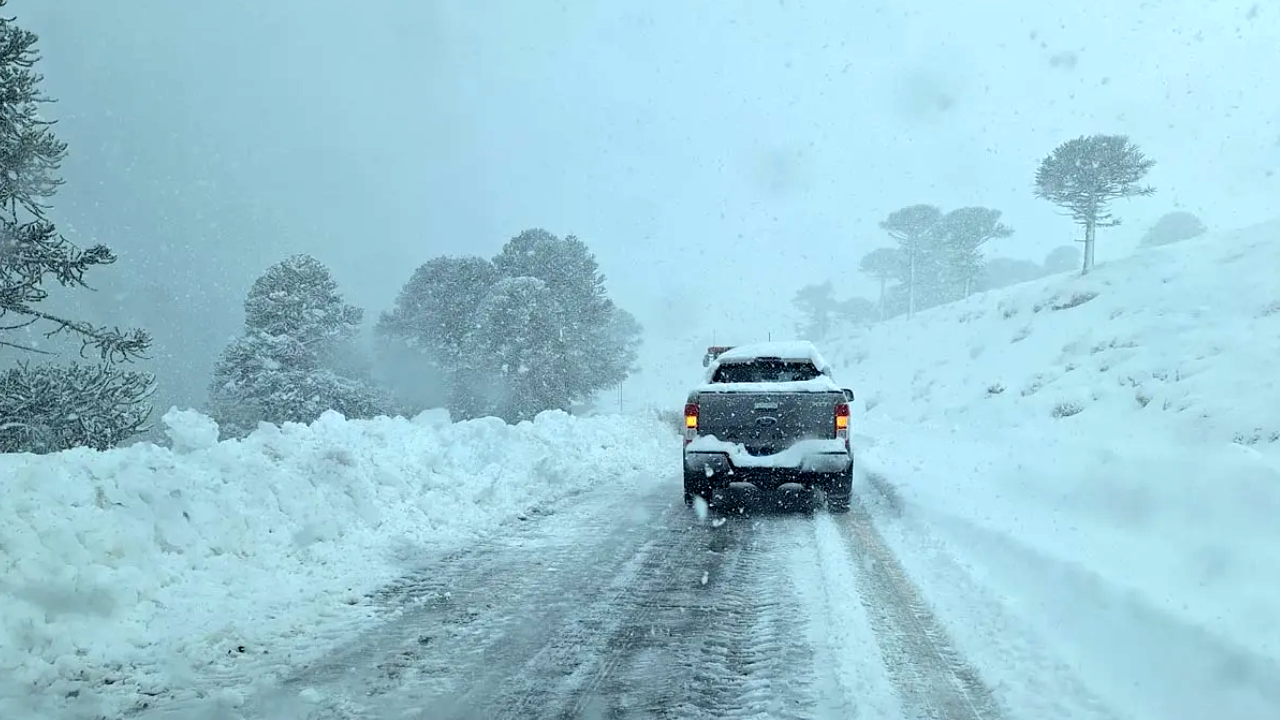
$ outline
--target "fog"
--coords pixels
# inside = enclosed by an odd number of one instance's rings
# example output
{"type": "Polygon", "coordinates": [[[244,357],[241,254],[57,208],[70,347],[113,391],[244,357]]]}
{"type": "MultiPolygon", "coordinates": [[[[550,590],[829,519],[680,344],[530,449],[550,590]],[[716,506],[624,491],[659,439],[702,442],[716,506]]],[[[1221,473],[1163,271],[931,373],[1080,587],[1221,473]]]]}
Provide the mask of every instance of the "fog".
{"type": "Polygon", "coordinates": [[[240,324],[244,293],[256,274],[290,253],[309,252],[331,266],[349,298],[376,319],[417,265],[438,254],[491,254],[528,226],[581,237],[595,250],[615,301],[635,314],[648,331],[633,395],[672,405],[707,343],[784,336],[795,327],[789,301],[799,286],[834,278],[845,293],[874,294],[874,282],[856,274],[858,258],[888,241],[876,224],[898,207],[926,201],[947,208],[975,204],[998,208],[1017,233],[986,248],[990,254],[1036,259],[1076,237],[1076,227],[1031,192],[1035,164],[1063,140],[1097,132],[1129,134],[1158,164],[1148,178],[1158,194],[1116,205],[1125,225],[1102,233],[1098,261],[1128,254],[1149,222],[1175,207],[1194,211],[1215,229],[1268,220],[1280,195],[1280,95],[1273,78],[1280,61],[1280,10],[1247,2],[1087,2],[1034,12],[1021,0],[950,2],[580,2],[383,0],[361,4],[326,1],[14,0],[6,10],[41,36],[45,87],[70,154],[52,215],[73,240],[107,242],[122,262],[98,275],[95,316],[145,324],[157,337],[156,367],[169,402],[200,404],[215,355],[240,324]]]}

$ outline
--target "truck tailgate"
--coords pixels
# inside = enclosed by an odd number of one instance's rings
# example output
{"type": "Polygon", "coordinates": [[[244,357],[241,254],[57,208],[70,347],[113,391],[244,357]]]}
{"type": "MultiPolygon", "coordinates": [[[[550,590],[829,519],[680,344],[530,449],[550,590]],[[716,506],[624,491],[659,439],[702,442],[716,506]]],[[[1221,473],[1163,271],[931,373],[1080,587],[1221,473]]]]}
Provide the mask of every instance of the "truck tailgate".
{"type": "Polygon", "coordinates": [[[701,392],[698,397],[699,413],[699,435],[713,435],[719,440],[743,444],[752,455],[765,455],[777,453],[804,439],[835,439],[835,406],[844,400],[840,393],[785,393],[701,392]]]}

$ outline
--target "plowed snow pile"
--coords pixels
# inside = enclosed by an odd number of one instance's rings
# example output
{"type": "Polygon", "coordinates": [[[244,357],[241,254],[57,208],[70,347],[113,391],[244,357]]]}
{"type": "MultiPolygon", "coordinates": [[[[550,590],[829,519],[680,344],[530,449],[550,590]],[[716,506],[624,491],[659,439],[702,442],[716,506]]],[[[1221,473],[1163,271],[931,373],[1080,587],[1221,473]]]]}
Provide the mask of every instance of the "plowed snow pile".
{"type": "Polygon", "coordinates": [[[243,680],[256,660],[303,661],[374,615],[366,593],[412,569],[430,553],[456,546],[521,514],[602,484],[623,485],[650,479],[653,467],[671,463],[670,431],[651,421],[615,418],[575,418],[547,412],[533,422],[511,427],[493,419],[450,424],[434,417],[349,422],[332,413],[311,425],[261,429],[243,441],[215,443],[216,426],[192,412],[166,414],[174,450],[143,444],[109,452],[71,451],[49,456],[0,456],[0,717],[46,717],[50,703],[70,702],[75,715],[117,717],[120,711],[168,695],[189,674],[223,673],[243,680]]]}
{"type": "Polygon", "coordinates": [[[883,478],[901,513],[937,531],[956,555],[983,572],[1098,684],[1111,686],[1136,717],[1178,717],[1175,705],[1231,693],[1233,673],[1274,672],[1280,685],[1280,424],[1280,232],[1280,222],[1154,249],[1102,266],[1086,277],[1063,275],[1006,289],[849,333],[822,346],[844,382],[859,391],[856,429],[866,437],[860,465],[883,478]],[[1143,667],[1162,669],[1152,683],[1169,683],[1156,707],[1143,667]],[[1225,667],[1192,673],[1212,646],[1225,667]]]}

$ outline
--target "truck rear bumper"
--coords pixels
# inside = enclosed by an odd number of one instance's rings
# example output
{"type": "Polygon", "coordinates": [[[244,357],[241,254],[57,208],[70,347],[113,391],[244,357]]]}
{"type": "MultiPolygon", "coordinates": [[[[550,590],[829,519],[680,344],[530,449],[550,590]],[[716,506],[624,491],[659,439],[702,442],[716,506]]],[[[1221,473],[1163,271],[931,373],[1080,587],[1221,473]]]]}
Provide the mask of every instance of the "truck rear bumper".
{"type": "Polygon", "coordinates": [[[847,452],[837,453],[816,453],[805,455],[796,465],[783,467],[767,466],[735,467],[726,453],[706,452],[687,452],[684,457],[685,472],[690,475],[706,477],[706,484],[712,488],[728,487],[730,483],[746,482],[764,488],[773,488],[790,483],[813,484],[817,475],[832,475],[848,471],[852,463],[852,458],[847,452]]]}

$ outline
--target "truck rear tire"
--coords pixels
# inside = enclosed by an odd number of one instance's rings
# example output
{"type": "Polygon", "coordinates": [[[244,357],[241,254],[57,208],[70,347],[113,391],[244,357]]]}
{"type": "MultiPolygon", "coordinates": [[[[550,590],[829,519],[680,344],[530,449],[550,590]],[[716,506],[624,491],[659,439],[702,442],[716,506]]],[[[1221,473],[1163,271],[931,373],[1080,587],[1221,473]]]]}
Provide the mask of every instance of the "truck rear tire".
{"type": "Polygon", "coordinates": [[[684,474],[684,501],[687,506],[692,506],[694,501],[694,496],[701,496],[709,505],[711,500],[711,492],[702,474],[700,473],[692,473],[686,470],[684,474]]]}
{"type": "Polygon", "coordinates": [[[851,466],[847,471],[829,476],[824,488],[829,512],[837,514],[847,513],[850,508],[853,471],[851,466]]]}

